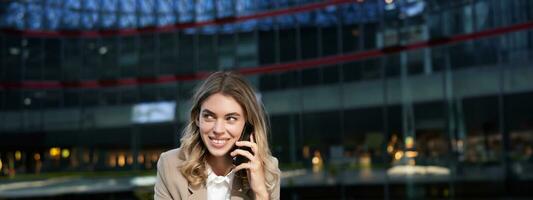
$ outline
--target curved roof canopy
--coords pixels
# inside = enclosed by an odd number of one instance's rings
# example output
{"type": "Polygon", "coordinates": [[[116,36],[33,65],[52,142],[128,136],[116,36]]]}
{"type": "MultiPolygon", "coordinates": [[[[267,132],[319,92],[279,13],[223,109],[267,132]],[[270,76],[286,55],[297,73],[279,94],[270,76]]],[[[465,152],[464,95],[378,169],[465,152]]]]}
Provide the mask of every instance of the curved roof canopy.
{"type": "MultiPolygon", "coordinates": [[[[235,0],[227,1],[205,0],[77,0],[10,0],[0,2],[0,27],[21,30],[108,30],[130,28],[155,27],[183,23],[198,22],[220,18],[252,15],[256,13],[291,7],[295,7],[316,2],[311,0],[299,0],[295,1],[283,0],[235,0]]],[[[284,15],[256,20],[249,20],[245,22],[225,25],[219,29],[223,32],[250,30],[257,27],[261,29],[269,29],[274,26],[285,27],[291,27],[297,23],[302,26],[327,26],[339,23],[350,24],[362,22],[377,21],[380,14],[390,9],[392,5],[402,5],[399,0],[392,3],[386,3],[382,0],[360,0],[307,12],[290,15],[284,15]]],[[[205,27],[202,32],[213,32],[216,27],[205,27]]],[[[418,0],[414,2],[424,2],[418,0]]]]}

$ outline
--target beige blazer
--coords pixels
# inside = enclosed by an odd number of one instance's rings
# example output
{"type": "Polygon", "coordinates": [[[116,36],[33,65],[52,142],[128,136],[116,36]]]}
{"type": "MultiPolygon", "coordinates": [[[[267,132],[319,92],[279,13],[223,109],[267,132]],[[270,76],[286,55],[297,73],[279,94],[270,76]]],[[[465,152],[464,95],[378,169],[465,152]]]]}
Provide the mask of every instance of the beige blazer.
{"type": "MultiPolygon", "coordinates": [[[[182,174],[179,169],[185,159],[184,153],[178,148],[162,153],[157,164],[157,176],[154,188],[154,200],[193,200],[203,200],[207,199],[207,190],[205,185],[197,186],[196,187],[189,185],[187,180],[182,174]]],[[[235,178],[232,185],[231,200],[236,200],[253,199],[253,192],[249,189],[242,187],[241,179],[235,178]]],[[[270,195],[271,199],[280,199],[280,183],[278,179],[278,184],[270,195]]],[[[276,165],[278,164],[277,160],[273,157],[271,158],[275,160],[276,165]]]]}

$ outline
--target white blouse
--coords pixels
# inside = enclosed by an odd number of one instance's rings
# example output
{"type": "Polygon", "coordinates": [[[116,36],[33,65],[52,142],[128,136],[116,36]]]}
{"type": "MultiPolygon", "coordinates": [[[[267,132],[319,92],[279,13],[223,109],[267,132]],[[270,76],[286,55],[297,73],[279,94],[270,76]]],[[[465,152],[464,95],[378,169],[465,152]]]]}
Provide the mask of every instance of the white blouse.
{"type": "Polygon", "coordinates": [[[234,170],[230,171],[227,175],[223,176],[217,176],[212,170],[208,164],[207,167],[208,177],[206,182],[207,192],[207,199],[210,200],[228,200],[230,199],[231,189],[234,177],[234,170]]]}

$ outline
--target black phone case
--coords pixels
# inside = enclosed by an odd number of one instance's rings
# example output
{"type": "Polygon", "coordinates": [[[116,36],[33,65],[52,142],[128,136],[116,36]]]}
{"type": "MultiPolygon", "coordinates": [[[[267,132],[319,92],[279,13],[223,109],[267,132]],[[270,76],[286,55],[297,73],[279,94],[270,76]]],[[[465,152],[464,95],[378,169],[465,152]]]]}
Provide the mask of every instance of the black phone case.
{"type": "MultiPolygon", "coordinates": [[[[251,124],[246,123],[246,124],[239,140],[240,141],[250,141],[250,136],[253,131],[253,126],[249,125],[251,124]]],[[[239,164],[245,163],[249,161],[249,159],[244,156],[240,155],[238,155],[233,158],[233,164],[236,166],[241,165],[239,164]]],[[[236,145],[234,149],[238,148],[244,150],[248,151],[253,154],[252,150],[248,147],[238,147],[236,145]]]]}

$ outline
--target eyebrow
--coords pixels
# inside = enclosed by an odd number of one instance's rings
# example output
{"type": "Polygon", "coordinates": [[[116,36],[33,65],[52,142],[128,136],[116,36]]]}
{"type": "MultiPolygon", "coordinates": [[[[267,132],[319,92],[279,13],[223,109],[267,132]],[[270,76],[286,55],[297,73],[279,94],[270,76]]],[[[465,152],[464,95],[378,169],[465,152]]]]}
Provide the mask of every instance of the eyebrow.
{"type": "MultiPolygon", "coordinates": [[[[212,115],[216,115],[216,114],[208,109],[204,109],[203,111],[202,109],[202,113],[207,113],[212,115]]],[[[231,112],[233,113],[229,113],[224,116],[241,116],[240,114],[236,112],[231,112]]]]}

